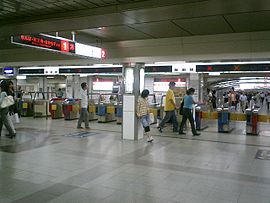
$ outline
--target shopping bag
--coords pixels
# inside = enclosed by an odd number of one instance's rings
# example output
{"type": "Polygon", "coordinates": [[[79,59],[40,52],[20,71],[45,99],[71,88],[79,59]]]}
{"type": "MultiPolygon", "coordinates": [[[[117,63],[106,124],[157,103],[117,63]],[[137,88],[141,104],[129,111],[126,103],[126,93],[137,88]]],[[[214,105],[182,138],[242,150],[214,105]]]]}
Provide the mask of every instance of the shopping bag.
{"type": "Polygon", "coordinates": [[[20,123],[20,119],[18,113],[16,113],[12,116],[14,116],[14,119],[15,123],[20,123]]]}
{"type": "Polygon", "coordinates": [[[154,114],[153,113],[149,113],[149,124],[151,124],[155,122],[154,114]]]}
{"type": "Polygon", "coordinates": [[[6,108],[14,104],[15,102],[12,96],[8,96],[4,97],[4,98],[1,104],[0,108],[6,108]]]}
{"type": "Polygon", "coordinates": [[[14,124],[12,120],[13,119],[13,115],[10,115],[8,112],[7,116],[7,120],[10,126],[13,130],[14,133],[16,133],[16,130],[14,124]]]}

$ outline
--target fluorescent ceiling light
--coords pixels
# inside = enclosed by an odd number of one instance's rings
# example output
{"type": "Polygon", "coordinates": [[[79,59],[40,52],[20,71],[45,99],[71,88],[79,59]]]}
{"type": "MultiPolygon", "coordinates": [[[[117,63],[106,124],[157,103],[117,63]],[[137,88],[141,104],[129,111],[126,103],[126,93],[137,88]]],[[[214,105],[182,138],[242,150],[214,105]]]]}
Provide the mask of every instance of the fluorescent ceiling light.
{"type": "Polygon", "coordinates": [[[26,76],[24,75],[18,75],[17,74],[16,79],[26,79],[26,76]]]}

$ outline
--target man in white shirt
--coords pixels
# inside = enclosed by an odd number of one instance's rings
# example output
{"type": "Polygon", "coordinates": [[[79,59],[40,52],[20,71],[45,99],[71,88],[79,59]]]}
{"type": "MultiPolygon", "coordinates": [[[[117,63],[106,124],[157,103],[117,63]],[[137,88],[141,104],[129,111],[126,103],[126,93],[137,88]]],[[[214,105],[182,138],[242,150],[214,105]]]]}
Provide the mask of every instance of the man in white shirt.
{"type": "Polygon", "coordinates": [[[239,99],[240,101],[241,109],[244,114],[244,112],[245,111],[247,104],[247,96],[242,92],[239,99]]]}
{"type": "Polygon", "coordinates": [[[84,83],[81,83],[81,89],[82,87],[81,94],[81,111],[79,119],[77,124],[77,128],[79,129],[83,129],[81,125],[84,120],[85,124],[85,128],[87,129],[90,129],[89,125],[89,121],[88,104],[88,96],[87,94],[88,86],[86,82],[82,82],[84,83]]]}

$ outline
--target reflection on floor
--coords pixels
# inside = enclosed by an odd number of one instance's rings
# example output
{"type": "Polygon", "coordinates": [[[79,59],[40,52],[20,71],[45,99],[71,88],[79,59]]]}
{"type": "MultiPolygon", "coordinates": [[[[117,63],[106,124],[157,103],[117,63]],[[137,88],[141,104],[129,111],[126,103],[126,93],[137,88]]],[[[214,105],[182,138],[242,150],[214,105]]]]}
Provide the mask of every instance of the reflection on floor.
{"type": "MultiPolygon", "coordinates": [[[[261,158],[267,155],[270,149],[270,136],[246,136],[243,122],[238,122],[234,130],[230,134],[216,133],[216,122],[210,122],[209,128],[201,132],[201,136],[193,137],[189,129],[186,136],[182,136],[172,133],[169,123],[162,134],[158,132],[154,124],[151,128],[151,132],[155,137],[154,143],[148,143],[144,140],[136,141],[121,140],[121,126],[114,123],[100,124],[91,121],[91,131],[76,129],[76,121],[67,121],[61,120],[22,118],[22,123],[17,126],[17,138],[12,140],[4,136],[0,137],[0,174],[1,178],[0,185],[0,202],[7,202],[30,203],[34,202],[67,203],[71,202],[104,203],[187,203],[270,203],[270,160],[261,158]]],[[[269,133],[270,127],[266,125],[262,128],[269,133]]]]}

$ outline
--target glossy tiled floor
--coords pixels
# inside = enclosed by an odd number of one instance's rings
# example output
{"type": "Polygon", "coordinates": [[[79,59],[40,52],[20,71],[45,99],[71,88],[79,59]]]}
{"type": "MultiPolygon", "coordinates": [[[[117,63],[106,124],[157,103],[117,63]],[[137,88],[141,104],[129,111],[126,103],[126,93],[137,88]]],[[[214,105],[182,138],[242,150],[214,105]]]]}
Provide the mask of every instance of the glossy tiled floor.
{"type": "MultiPolygon", "coordinates": [[[[17,125],[17,139],[11,140],[4,136],[0,137],[0,202],[41,203],[41,202],[60,203],[78,202],[97,203],[203,203],[270,203],[270,160],[254,159],[258,149],[270,150],[270,136],[245,136],[243,123],[238,123],[235,130],[230,134],[219,134],[214,132],[216,128],[213,124],[198,137],[192,137],[190,131],[186,137],[171,133],[168,127],[162,135],[153,126],[151,133],[156,135],[154,143],[150,144],[144,140],[136,141],[121,140],[121,126],[114,123],[102,124],[91,122],[92,129],[89,134],[76,129],[76,121],[54,120],[23,118],[21,124],[17,125]]],[[[264,126],[264,135],[268,135],[270,127],[264,126]]]]}

